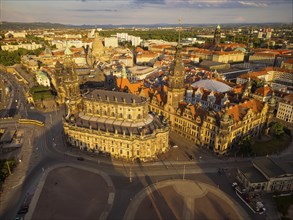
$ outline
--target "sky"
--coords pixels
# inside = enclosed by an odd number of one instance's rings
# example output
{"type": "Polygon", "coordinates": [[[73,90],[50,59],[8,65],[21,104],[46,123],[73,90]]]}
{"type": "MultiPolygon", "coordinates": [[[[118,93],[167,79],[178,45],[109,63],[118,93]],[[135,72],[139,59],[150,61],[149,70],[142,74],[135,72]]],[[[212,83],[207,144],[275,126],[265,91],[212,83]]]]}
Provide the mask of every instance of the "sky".
{"type": "Polygon", "coordinates": [[[0,15],[1,21],[18,22],[45,22],[80,25],[86,24],[93,25],[106,25],[110,24],[114,25],[151,24],[175,24],[179,22],[187,24],[208,24],[241,23],[288,22],[293,22],[292,8],[292,0],[196,0],[64,0],[0,0],[0,15]]]}

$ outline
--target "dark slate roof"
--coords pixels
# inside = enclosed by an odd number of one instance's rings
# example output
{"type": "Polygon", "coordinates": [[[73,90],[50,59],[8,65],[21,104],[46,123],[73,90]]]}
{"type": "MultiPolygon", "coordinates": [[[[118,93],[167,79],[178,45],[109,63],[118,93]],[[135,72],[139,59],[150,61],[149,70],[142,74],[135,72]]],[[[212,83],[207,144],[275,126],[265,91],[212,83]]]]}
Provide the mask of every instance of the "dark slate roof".
{"type": "Polygon", "coordinates": [[[73,120],[72,118],[68,120],[67,119],[67,123],[80,127],[90,129],[90,128],[94,130],[107,131],[111,133],[115,133],[115,130],[117,130],[118,134],[123,134],[124,131],[125,135],[129,136],[131,132],[134,135],[140,135],[142,132],[145,136],[146,135],[152,134],[156,129],[162,129],[166,127],[166,126],[161,123],[158,118],[154,117],[151,123],[142,125],[143,126],[133,126],[133,123],[126,123],[130,126],[126,126],[128,125],[122,123],[122,121],[112,120],[107,121],[109,122],[105,122],[89,120],[76,116],[73,120]]]}
{"type": "Polygon", "coordinates": [[[269,178],[272,178],[287,174],[287,172],[285,171],[279,166],[271,159],[267,157],[262,158],[254,159],[252,162],[255,167],[265,175],[269,178]]]}
{"type": "Polygon", "coordinates": [[[128,93],[114,91],[102,90],[94,90],[84,96],[87,98],[92,98],[96,100],[108,101],[114,102],[116,101],[115,98],[116,98],[118,103],[124,103],[124,99],[126,103],[129,104],[133,103],[135,100],[135,103],[143,103],[147,101],[145,97],[143,97],[128,93]],[[108,100],[107,99],[108,97],[108,100]]]}
{"type": "Polygon", "coordinates": [[[267,180],[264,175],[260,172],[254,167],[250,166],[252,167],[246,167],[239,169],[241,172],[247,179],[250,183],[259,183],[266,182],[267,180]]]}

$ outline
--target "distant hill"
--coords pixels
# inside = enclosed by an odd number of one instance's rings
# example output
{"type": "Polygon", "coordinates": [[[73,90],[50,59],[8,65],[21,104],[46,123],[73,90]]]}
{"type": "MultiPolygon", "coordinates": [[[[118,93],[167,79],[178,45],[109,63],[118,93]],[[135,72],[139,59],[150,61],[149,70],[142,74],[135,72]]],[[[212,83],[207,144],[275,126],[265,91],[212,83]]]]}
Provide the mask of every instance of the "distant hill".
{"type": "Polygon", "coordinates": [[[31,23],[11,22],[2,22],[0,25],[0,29],[3,30],[15,30],[32,29],[47,29],[56,28],[54,29],[63,28],[68,28],[69,26],[63,24],[55,23],[43,23],[39,22],[31,23]]]}
{"type": "MultiPolygon", "coordinates": [[[[0,30],[6,31],[7,30],[13,30],[36,29],[52,29],[75,28],[81,29],[100,28],[106,29],[111,28],[146,28],[169,27],[177,27],[180,25],[178,24],[163,24],[165,23],[157,24],[150,24],[116,25],[108,25],[110,24],[102,25],[69,25],[57,23],[41,22],[28,23],[14,22],[5,22],[5,21],[0,23],[0,30]]],[[[277,23],[244,23],[234,24],[230,23],[228,24],[221,24],[221,27],[228,27],[226,28],[234,27],[255,26],[266,27],[283,26],[292,25],[292,22],[291,24],[277,23]]],[[[213,27],[217,25],[218,24],[182,24],[179,26],[186,27],[213,27]]]]}

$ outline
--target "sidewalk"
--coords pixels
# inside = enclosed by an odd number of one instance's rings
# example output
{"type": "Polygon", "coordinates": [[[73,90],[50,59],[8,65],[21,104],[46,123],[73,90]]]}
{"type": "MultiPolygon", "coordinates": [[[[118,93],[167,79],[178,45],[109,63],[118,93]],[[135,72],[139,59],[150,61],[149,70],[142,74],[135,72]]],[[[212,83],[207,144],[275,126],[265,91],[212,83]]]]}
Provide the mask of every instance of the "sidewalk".
{"type": "Polygon", "coordinates": [[[21,159],[21,161],[17,166],[13,173],[9,176],[6,179],[3,185],[3,191],[1,192],[0,201],[1,206],[0,207],[0,214],[2,215],[8,207],[6,207],[10,204],[12,197],[13,199],[13,195],[16,191],[23,183],[27,174],[31,171],[35,163],[34,159],[39,159],[32,155],[34,155],[32,144],[29,143],[29,139],[34,135],[34,130],[28,130],[27,129],[25,138],[21,149],[19,154],[21,159]]]}

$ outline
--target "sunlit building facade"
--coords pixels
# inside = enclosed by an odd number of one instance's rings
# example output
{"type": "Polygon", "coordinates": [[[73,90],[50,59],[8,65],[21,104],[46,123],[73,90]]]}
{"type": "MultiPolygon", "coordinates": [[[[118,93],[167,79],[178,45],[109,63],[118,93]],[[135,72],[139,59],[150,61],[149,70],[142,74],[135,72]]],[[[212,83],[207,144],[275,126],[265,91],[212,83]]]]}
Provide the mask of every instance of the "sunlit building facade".
{"type": "Polygon", "coordinates": [[[184,85],[184,67],[182,63],[182,59],[179,46],[176,53],[174,64],[169,75],[169,84],[167,92],[162,91],[160,92],[150,93],[150,110],[159,115],[164,116],[165,120],[169,122],[171,130],[177,133],[183,137],[192,141],[197,145],[211,149],[215,152],[220,154],[224,154],[246,136],[250,135],[252,137],[257,136],[265,128],[268,118],[274,113],[269,109],[274,109],[274,102],[270,103],[264,103],[258,100],[253,99],[249,99],[238,104],[228,106],[220,110],[215,111],[214,106],[216,102],[216,98],[211,96],[206,101],[206,107],[201,102],[193,103],[189,100],[189,94],[184,85]]]}
{"type": "Polygon", "coordinates": [[[77,114],[68,115],[64,120],[64,130],[67,141],[73,146],[85,150],[110,154],[111,157],[129,160],[133,160],[137,158],[144,161],[156,158],[158,154],[163,153],[168,149],[168,140],[169,130],[167,126],[160,122],[158,118],[148,113],[148,104],[147,99],[133,94],[119,92],[100,90],[95,90],[85,95],[82,99],[82,106],[80,110],[77,114]]]}

